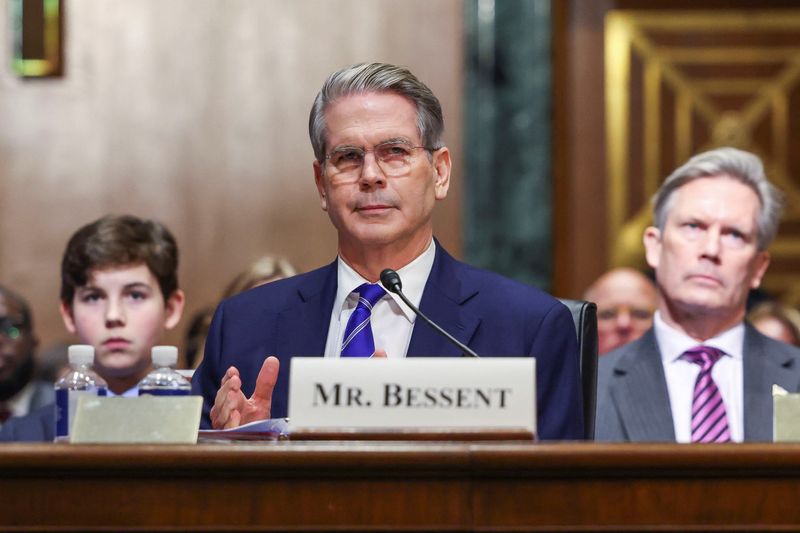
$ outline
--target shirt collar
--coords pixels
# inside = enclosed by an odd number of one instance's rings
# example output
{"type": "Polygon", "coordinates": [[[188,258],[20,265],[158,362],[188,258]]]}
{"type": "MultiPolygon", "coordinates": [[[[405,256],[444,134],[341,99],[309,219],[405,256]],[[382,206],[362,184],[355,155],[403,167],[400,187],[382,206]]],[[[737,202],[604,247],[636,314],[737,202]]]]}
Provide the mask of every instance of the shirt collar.
{"type": "Polygon", "coordinates": [[[699,345],[711,346],[720,350],[735,359],[742,359],[745,328],[742,321],[720,334],[702,342],[696,340],[666,323],[661,316],[659,310],[654,313],[654,331],[662,359],[665,364],[674,362],[686,351],[699,345]]]}
{"type": "MultiPolygon", "coordinates": [[[[425,286],[433,265],[436,248],[433,239],[426,250],[412,261],[396,271],[401,278],[403,292],[406,296],[415,306],[419,306],[425,286]]],[[[334,302],[334,309],[341,311],[347,303],[352,292],[361,285],[368,282],[351,267],[339,256],[337,260],[337,292],[334,302]]],[[[414,322],[416,315],[396,294],[387,291],[388,296],[410,322],[414,322]]],[[[357,302],[357,298],[352,297],[351,301],[353,308],[357,302]]],[[[339,313],[334,313],[338,321],[339,313]]]]}
{"type": "Polygon", "coordinates": [[[20,416],[27,413],[30,403],[34,393],[34,384],[33,380],[23,387],[23,389],[10,399],[8,400],[6,405],[14,416],[20,416]]]}
{"type": "Polygon", "coordinates": [[[118,395],[109,389],[107,389],[106,394],[107,397],[124,397],[128,398],[133,397],[138,397],[139,395],[138,385],[129,389],[118,395]]]}

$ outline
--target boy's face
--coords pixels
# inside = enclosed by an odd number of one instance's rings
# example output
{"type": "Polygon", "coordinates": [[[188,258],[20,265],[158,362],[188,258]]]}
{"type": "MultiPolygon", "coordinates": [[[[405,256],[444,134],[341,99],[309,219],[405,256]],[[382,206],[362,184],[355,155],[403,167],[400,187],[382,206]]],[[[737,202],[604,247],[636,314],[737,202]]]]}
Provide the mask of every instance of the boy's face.
{"type": "Polygon", "coordinates": [[[106,379],[131,377],[136,375],[145,376],[151,364],[151,347],[158,344],[164,331],[176,326],[183,312],[184,298],[182,291],[177,291],[165,302],[156,278],[145,264],[110,267],[91,271],[86,285],[76,289],[71,308],[62,303],[61,312],[66,328],[79,337],[81,342],[95,346],[95,370],[106,379]]]}

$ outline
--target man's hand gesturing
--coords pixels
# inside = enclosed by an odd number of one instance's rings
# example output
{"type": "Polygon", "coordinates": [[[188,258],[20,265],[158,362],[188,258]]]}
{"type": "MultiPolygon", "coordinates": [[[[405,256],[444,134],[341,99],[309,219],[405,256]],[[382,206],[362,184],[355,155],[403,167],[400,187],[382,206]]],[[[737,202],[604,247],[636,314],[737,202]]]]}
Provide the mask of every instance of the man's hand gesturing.
{"type": "Polygon", "coordinates": [[[270,356],[264,362],[258,375],[253,395],[248,400],[241,389],[241,379],[237,368],[231,366],[225,373],[215,399],[215,403],[210,412],[211,423],[214,429],[230,429],[257,420],[269,418],[271,413],[272,394],[277,380],[280,363],[276,357],[270,356]]]}

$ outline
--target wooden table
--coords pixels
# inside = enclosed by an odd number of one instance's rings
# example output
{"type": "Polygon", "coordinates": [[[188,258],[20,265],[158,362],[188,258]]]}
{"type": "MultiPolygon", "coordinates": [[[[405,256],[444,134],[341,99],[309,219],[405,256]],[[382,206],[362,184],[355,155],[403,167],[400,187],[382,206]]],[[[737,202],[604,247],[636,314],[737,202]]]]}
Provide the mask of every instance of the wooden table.
{"type": "Polygon", "coordinates": [[[738,530],[800,531],[800,445],[643,445],[393,442],[353,442],[308,443],[286,442],[184,446],[0,445],[0,530],[110,530],[296,530],[605,531],[638,530],[684,531],[738,530]]]}

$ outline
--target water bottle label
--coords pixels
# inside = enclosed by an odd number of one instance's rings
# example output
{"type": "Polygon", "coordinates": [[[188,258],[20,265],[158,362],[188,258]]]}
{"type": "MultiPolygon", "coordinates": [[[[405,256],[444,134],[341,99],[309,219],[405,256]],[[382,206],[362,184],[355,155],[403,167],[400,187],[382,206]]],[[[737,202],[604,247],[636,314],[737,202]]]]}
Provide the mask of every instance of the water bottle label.
{"type": "Polygon", "coordinates": [[[68,437],[74,418],[77,407],[78,399],[81,395],[88,395],[107,396],[107,389],[102,387],[98,388],[94,387],[87,390],[80,390],[58,389],[55,392],[56,401],[55,405],[56,431],[55,435],[57,439],[68,437]]]}
{"type": "Polygon", "coordinates": [[[55,392],[55,405],[56,437],[66,437],[69,433],[69,421],[68,417],[69,405],[69,390],[65,389],[57,389],[55,392]]]}
{"type": "Polygon", "coordinates": [[[145,395],[164,396],[186,396],[190,395],[191,390],[185,389],[184,390],[178,389],[139,389],[139,395],[141,396],[145,395]]]}

